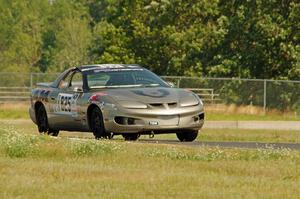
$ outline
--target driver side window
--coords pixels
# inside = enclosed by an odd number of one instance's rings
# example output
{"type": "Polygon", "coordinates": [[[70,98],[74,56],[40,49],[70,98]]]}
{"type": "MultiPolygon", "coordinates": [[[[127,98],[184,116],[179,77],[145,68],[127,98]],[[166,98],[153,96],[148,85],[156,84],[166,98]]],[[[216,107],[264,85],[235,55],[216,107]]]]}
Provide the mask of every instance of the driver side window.
{"type": "Polygon", "coordinates": [[[83,83],[82,74],[79,72],[75,72],[72,77],[71,84],[70,82],[70,87],[72,90],[77,87],[78,88],[82,89],[83,85],[83,83]]]}
{"type": "Polygon", "coordinates": [[[66,89],[70,89],[72,90],[77,87],[77,88],[81,88],[81,90],[83,85],[82,74],[79,72],[72,72],[68,74],[65,78],[61,80],[59,84],[59,88],[64,90],[66,89]]]}
{"type": "Polygon", "coordinates": [[[73,73],[67,73],[69,74],[64,77],[66,78],[63,78],[60,82],[58,86],[58,88],[63,89],[67,89],[69,87],[72,76],[73,73]]]}

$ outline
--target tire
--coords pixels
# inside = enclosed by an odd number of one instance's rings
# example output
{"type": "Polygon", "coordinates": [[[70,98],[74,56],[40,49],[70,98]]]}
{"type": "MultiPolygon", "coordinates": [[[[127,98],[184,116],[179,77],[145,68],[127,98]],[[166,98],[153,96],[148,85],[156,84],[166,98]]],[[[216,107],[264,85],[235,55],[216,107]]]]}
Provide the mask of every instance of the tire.
{"type": "Polygon", "coordinates": [[[38,108],[36,113],[37,121],[38,130],[41,134],[43,133],[47,133],[47,132],[49,128],[47,114],[45,109],[43,105],[42,106],[38,106],[40,107],[38,108]]]}
{"type": "Polygon", "coordinates": [[[57,130],[49,129],[48,131],[48,135],[52,136],[57,137],[59,133],[59,130],[57,130]]]}
{"type": "Polygon", "coordinates": [[[178,139],[182,142],[190,142],[194,141],[197,137],[198,135],[198,131],[192,130],[194,131],[188,131],[180,132],[176,133],[178,139]]]}
{"type": "Polygon", "coordinates": [[[105,138],[109,138],[109,134],[106,133],[104,126],[103,117],[101,112],[99,108],[94,108],[91,113],[90,120],[91,129],[96,139],[105,138]]]}
{"type": "Polygon", "coordinates": [[[140,136],[140,134],[136,133],[124,133],[126,134],[122,134],[122,135],[126,142],[127,141],[136,141],[140,136]]]}

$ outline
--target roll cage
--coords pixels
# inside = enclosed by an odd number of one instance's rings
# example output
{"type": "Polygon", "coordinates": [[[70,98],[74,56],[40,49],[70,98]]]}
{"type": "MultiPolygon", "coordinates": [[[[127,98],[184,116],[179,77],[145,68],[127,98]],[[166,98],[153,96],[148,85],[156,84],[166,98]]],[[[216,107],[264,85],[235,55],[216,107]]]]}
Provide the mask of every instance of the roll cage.
{"type": "Polygon", "coordinates": [[[67,78],[65,77],[71,76],[68,82],[67,83],[70,87],[74,74],[79,73],[82,75],[82,88],[83,92],[89,91],[88,90],[86,74],[81,71],[78,67],[73,67],[75,68],[68,69],[61,74],[52,84],[51,87],[55,88],[60,89],[59,86],[61,82],[65,79],[67,78]]]}

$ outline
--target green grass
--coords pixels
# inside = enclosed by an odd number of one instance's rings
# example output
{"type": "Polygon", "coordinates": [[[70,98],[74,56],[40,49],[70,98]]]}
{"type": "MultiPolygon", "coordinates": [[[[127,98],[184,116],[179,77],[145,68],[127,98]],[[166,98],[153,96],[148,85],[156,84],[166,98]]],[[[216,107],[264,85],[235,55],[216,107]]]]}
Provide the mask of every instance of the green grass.
{"type": "MultiPolygon", "coordinates": [[[[37,128],[28,118],[27,106],[22,107],[0,109],[0,118],[9,120],[0,122],[0,198],[65,198],[209,198],[298,198],[300,191],[299,187],[300,181],[300,152],[287,149],[225,149],[214,147],[190,147],[134,143],[127,143],[118,138],[111,141],[99,141],[91,140],[83,141],[66,139],[70,136],[92,137],[92,134],[67,132],[61,132],[59,138],[55,139],[48,136],[38,136],[37,128]],[[10,120],[22,117],[27,120],[10,120]]],[[[224,129],[202,129],[197,140],[204,141],[247,141],[300,143],[300,131],[248,130],[224,129]]],[[[278,120],[273,116],[261,116],[243,115],[231,114],[230,116],[207,112],[207,120],[278,120]]],[[[156,139],[176,139],[176,135],[157,135],[156,139]]]]}
{"type": "Polygon", "coordinates": [[[165,145],[130,143],[119,141],[98,141],[92,140],[86,141],[70,140],[65,138],[59,139],[54,139],[47,136],[35,136],[5,127],[0,130],[0,198],[90,198],[221,198],[298,198],[300,191],[299,187],[300,179],[299,165],[300,161],[300,152],[286,149],[275,150],[270,148],[253,150],[239,149],[225,149],[206,147],[185,147],[165,145]]]}
{"type": "Polygon", "coordinates": [[[200,132],[199,136],[197,139],[201,141],[235,141],[258,142],[272,142],[276,143],[280,142],[287,143],[300,143],[300,131],[291,131],[269,130],[257,130],[237,129],[202,129],[200,132]]]}
{"type": "Polygon", "coordinates": [[[229,113],[229,114],[224,113],[208,112],[207,112],[206,116],[206,120],[211,121],[300,121],[300,117],[298,116],[287,115],[273,114],[260,115],[248,114],[229,113]]]}
{"type": "Polygon", "coordinates": [[[20,109],[22,110],[9,110],[5,109],[7,110],[0,109],[0,119],[28,119],[29,117],[29,115],[28,110],[20,109]]]}
{"type": "Polygon", "coordinates": [[[29,103],[17,103],[17,101],[14,105],[13,103],[0,104],[0,119],[28,119],[29,117],[28,108],[29,110],[29,103]]]}
{"type": "MultiPolygon", "coordinates": [[[[278,143],[300,143],[300,131],[290,131],[268,130],[258,130],[236,129],[207,129],[203,128],[199,133],[197,140],[200,141],[219,141],[224,142],[228,141],[245,142],[257,142],[278,143]]],[[[156,135],[155,138],[158,139],[172,139],[176,140],[177,139],[175,134],[165,134],[161,135],[156,135]]],[[[143,138],[147,138],[149,136],[143,136],[143,138]]]]}

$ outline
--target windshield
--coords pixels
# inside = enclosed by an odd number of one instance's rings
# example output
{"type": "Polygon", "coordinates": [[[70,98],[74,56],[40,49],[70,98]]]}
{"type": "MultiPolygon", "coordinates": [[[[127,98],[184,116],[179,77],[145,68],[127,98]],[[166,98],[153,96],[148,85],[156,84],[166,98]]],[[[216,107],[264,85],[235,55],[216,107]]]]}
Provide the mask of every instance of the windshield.
{"type": "Polygon", "coordinates": [[[160,78],[153,73],[147,70],[143,69],[136,69],[134,70],[126,70],[108,71],[104,71],[94,72],[90,74],[87,74],[87,77],[88,87],[92,89],[95,88],[117,88],[140,87],[168,87],[168,85],[160,78]]]}

